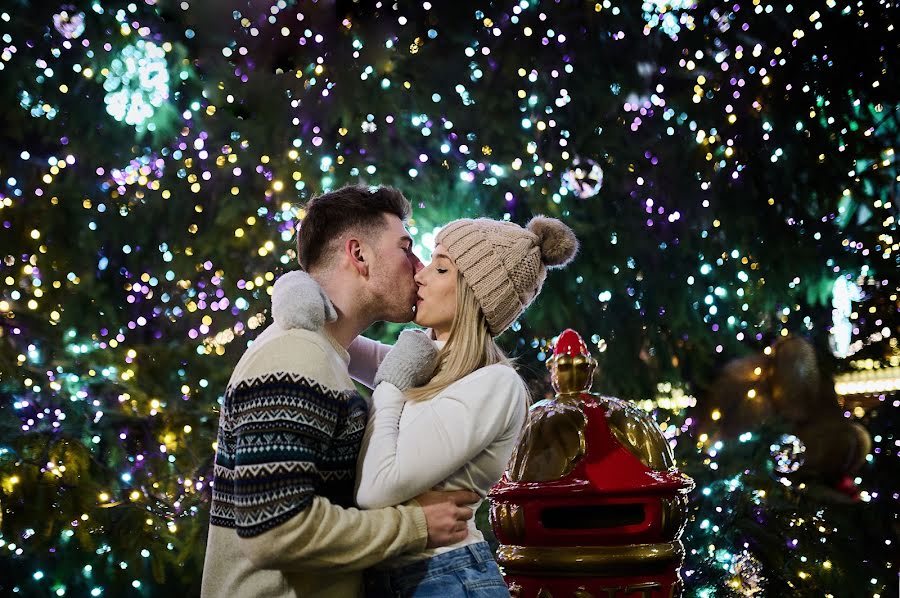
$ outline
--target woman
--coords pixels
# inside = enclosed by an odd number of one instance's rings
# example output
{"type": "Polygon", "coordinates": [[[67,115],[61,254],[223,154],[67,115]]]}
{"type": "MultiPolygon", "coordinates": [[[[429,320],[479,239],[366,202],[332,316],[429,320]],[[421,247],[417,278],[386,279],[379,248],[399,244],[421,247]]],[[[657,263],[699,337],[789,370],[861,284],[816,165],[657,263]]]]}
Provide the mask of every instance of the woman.
{"type": "MultiPolygon", "coordinates": [[[[527,391],[524,383],[494,340],[521,315],[541,290],[547,267],[561,267],[570,261],[579,247],[573,231],[558,220],[538,216],[524,228],[512,223],[485,219],[453,221],[440,231],[431,263],[415,276],[419,288],[415,322],[429,331],[404,330],[393,348],[361,337],[351,345],[351,375],[374,388],[372,409],[360,453],[356,491],[360,508],[377,508],[403,503],[430,489],[449,490],[468,489],[483,497],[501,477],[522,430],[527,410],[527,391]]],[[[367,577],[367,594],[373,596],[508,596],[508,590],[483,536],[470,520],[467,539],[455,545],[412,554],[384,563],[367,577]]]]}

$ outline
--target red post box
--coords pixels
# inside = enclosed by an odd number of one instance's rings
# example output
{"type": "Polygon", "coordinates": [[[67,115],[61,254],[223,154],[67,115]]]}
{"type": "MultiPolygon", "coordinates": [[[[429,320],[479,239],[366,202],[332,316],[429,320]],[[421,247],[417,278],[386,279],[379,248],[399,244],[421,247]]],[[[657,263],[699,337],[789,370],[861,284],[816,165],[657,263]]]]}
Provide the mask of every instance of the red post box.
{"type": "Polygon", "coordinates": [[[589,393],[596,362],[578,333],[568,329],[560,335],[548,364],[556,396],[533,404],[523,436],[503,478],[490,492],[492,526],[501,544],[497,556],[512,596],[522,598],[600,597],[605,598],[668,598],[679,594],[683,546],[679,540],[687,517],[687,495],[694,486],[692,479],[676,470],[671,447],[650,415],[626,401],[589,393]]]}

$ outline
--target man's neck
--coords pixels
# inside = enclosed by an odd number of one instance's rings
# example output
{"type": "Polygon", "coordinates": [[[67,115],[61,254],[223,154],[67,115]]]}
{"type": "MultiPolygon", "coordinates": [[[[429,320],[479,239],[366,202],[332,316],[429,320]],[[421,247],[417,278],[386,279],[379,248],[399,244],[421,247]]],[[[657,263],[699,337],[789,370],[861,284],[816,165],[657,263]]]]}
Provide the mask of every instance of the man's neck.
{"type": "Polygon", "coordinates": [[[338,316],[335,321],[326,323],[324,327],[326,332],[342,346],[347,349],[355,338],[373,323],[371,317],[364,313],[364,304],[357,289],[352,285],[345,284],[339,275],[324,274],[311,275],[321,286],[337,311],[338,316]]]}

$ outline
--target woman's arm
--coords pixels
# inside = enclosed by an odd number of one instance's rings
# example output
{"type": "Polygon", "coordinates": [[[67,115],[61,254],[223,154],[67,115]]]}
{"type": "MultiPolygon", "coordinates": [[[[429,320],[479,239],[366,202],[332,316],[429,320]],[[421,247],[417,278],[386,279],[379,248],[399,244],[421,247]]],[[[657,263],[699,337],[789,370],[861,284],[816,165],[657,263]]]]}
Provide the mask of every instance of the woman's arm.
{"type": "Polygon", "coordinates": [[[403,393],[390,383],[382,382],[373,393],[374,407],[364,438],[357,470],[357,503],[363,508],[378,508],[402,503],[435,486],[467,463],[506,431],[518,410],[525,410],[525,385],[513,369],[506,366],[491,366],[471,374],[445,392],[422,405],[419,413],[400,430],[399,423],[405,400],[403,393]]]}
{"type": "Polygon", "coordinates": [[[373,381],[378,368],[392,346],[359,335],[351,344],[348,349],[350,355],[349,372],[351,378],[370,388],[373,388],[373,381]]]}

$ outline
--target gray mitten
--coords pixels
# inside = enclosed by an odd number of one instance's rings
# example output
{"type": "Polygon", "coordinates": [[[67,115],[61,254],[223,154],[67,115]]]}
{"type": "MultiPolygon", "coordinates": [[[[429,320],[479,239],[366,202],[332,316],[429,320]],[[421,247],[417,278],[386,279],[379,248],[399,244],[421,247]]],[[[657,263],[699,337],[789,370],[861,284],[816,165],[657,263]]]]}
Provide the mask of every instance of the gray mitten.
{"type": "Polygon", "coordinates": [[[401,390],[406,390],[413,387],[422,385],[431,379],[437,364],[438,351],[435,344],[423,330],[408,329],[402,331],[396,343],[381,363],[375,375],[374,383],[376,388],[381,381],[389,382],[401,390]]]}
{"type": "Polygon", "coordinates": [[[304,271],[292,271],[281,276],[275,283],[272,296],[272,313],[275,324],[284,329],[302,329],[314,331],[320,331],[325,323],[337,320],[337,314],[330,300],[317,282],[304,271]]]}

